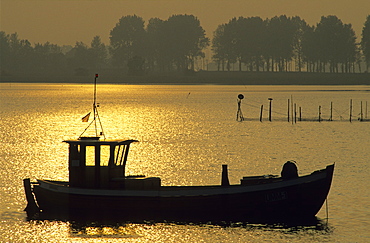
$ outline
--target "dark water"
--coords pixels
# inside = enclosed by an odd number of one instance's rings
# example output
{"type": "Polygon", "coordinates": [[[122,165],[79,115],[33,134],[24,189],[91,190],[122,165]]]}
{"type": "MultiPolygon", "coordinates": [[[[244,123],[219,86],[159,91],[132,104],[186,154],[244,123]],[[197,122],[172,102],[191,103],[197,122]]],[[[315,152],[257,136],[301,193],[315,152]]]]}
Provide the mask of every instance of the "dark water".
{"type": "Polygon", "coordinates": [[[306,174],[335,162],[336,166],[332,187],[328,198],[329,218],[327,223],[325,206],[320,210],[314,223],[291,226],[239,223],[208,223],[198,224],[160,223],[94,222],[90,223],[61,221],[27,221],[23,210],[26,205],[22,182],[23,177],[67,180],[67,146],[61,140],[78,138],[87,123],[81,123],[81,117],[88,113],[92,103],[92,85],[82,85],[0,84],[0,175],[2,180],[0,192],[0,242],[219,242],[370,242],[370,211],[369,168],[370,146],[370,122],[359,122],[362,101],[363,119],[365,115],[366,102],[370,102],[370,88],[366,86],[340,86],[336,87],[302,86],[213,86],[99,85],[98,92],[99,111],[107,138],[129,138],[141,141],[132,147],[127,169],[129,174],[144,174],[148,176],[160,176],[164,185],[201,185],[220,184],[221,164],[228,164],[230,183],[238,183],[244,175],[279,174],[283,163],[288,160],[297,160],[300,174],[306,174]],[[287,100],[292,99],[301,109],[303,118],[317,121],[319,105],[324,121],[330,118],[330,103],[333,102],[333,121],[287,123],[287,100]],[[236,123],[237,97],[241,92],[245,96],[241,107],[246,121],[236,123]],[[268,98],[273,98],[272,122],[267,121],[269,102],[268,98]],[[265,106],[263,123],[259,122],[260,105],[265,106]],[[352,98],[353,122],[349,122],[349,106],[352,98]]]}

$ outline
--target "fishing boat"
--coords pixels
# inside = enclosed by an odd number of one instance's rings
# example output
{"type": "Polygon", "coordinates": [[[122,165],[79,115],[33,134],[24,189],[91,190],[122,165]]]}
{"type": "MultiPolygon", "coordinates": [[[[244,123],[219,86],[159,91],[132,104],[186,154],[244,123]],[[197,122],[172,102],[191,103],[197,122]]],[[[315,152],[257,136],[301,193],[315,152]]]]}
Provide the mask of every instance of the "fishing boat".
{"type": "MultiPolygon", "coordinates": [[[[132,176],[126,175],[126,168],[130,147],[139,141],[126,139],[108,140],[102,138],[100,133],[93,137],[81,136],[77,139],[63,141],[69,146],[69,181],[61,181],[38,179],[34,183],[28,178],[24,180],[25,193],[28,203],[26,210],[29,216],[42,214],[63,215],[70,218],[78,217],[101,218],[116,218],[133,221],[152,220],[193,221],[210,221],[214,220],[233,221],[247,221],[253,219],[277,219],[314,217],[322,207],[328,195],[333,178],[334,164],[329,165],[308,175],[299,176],[297,167],[295,162],[289,161],[284,164],[281,175],[248,176],[241,178],[239,184],[229,184],[227,165],[222,165],[220,185],[190,186],[163,186],[159,177],[132,176]],[[88,150],[94,156],[88,156],[88,150]]],[[[95,123],[98,118],[95,89],[93,110],[95,123]]]]}

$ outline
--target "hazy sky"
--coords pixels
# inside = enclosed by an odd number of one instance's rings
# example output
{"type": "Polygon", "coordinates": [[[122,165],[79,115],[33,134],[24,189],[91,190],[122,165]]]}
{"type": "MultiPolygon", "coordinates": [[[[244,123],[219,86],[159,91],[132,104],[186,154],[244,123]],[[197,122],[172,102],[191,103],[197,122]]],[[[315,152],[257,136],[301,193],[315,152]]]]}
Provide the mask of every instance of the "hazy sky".
{"type": "Polygon", "coordinates": [[[147,22],[151,17],[157,17],[164,20],[174,14],[192,14],[200,19],[202,27],[206,30],[207,36],[212,37],[213,32],[219,24],[228,22],[231,18],[242,16],[247,17],[258,16],[264,19],[284,14],[288,16],[299,16],[307,21],[311,26],[320,21],[321,16],[335,15],[345,23],[351,23],[358,37],[360,36],[366,16],[370,14],[370,0],[247,0],[103,0],[0,0],[1,17],[0,29],[8,34],[17,32],[20,39],[28,39],[32,44],[49,42],[60,45],[74,45],[77,40],[89,45],[94,36],[100,35],[104,43],[109,44],[109,34],[111,30],[122,16],[137,14],[147,22]]]}

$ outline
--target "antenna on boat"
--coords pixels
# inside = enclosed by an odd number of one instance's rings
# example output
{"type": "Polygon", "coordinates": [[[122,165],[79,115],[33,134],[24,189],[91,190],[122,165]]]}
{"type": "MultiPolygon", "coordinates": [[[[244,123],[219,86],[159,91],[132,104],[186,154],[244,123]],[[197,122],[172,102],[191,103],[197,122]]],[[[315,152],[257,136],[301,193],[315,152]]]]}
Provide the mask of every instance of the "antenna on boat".
{"type": "MultiPolygon", "coordinates": [[[[94,85],[93,107],[93,119],[79,137],[79,139],[81,139],[83,134],[87,131],[87,130],[94,122],[95,132],[95,138],[99,139],[99,136],[103,136],[105,140],[106,138],[103,129],[103,128],[99,115],[98,110],[99,104],[96,103],[96,94],[97,78],[100,76],[97,74],[95,74],[94,85]],[[98,121],[100,126],[101,131],[98,135],[98,130],[97,121],[98,121]]],[[[90,113],[89,113],[84,117],[81,119],[84,121],[88,121],[90,113]]]]}

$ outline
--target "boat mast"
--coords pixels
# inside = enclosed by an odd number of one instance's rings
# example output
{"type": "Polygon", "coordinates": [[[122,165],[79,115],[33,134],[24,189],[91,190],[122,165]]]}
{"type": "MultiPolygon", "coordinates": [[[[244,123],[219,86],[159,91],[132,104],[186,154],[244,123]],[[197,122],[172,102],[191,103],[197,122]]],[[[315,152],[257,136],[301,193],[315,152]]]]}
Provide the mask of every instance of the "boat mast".
{"type": "Polygon", "coordinates": [[[96,116],[97,112],[96,108],[97,110],[96,103],[96,89],[98,74],[95,74],[94,85],[94,90],[93,105],[93,113],[94,117],[95,133],[96,137],[98,137],[97,131],[96,116]]]}
{"type": "Polygon", "coordinates": [[[94,123],[95,131],[95,135],[96,137],[101,136],[103,136],[105,140],[106,138],[103,129],[103,127],[99,116],[98,109],[97,109],[99,105],[97,105],[96,100],[96,96],[97,78],[100,76],[97,74],[95,74],[94,85],[93,103],[93,119],[91,122],[79,137],[80,139],[82,136],[91,125],[93,123],[94,123]],[[99,135],[98,134],[98,130],[97,121],[98,119],[101,131],[99,135]]]}

